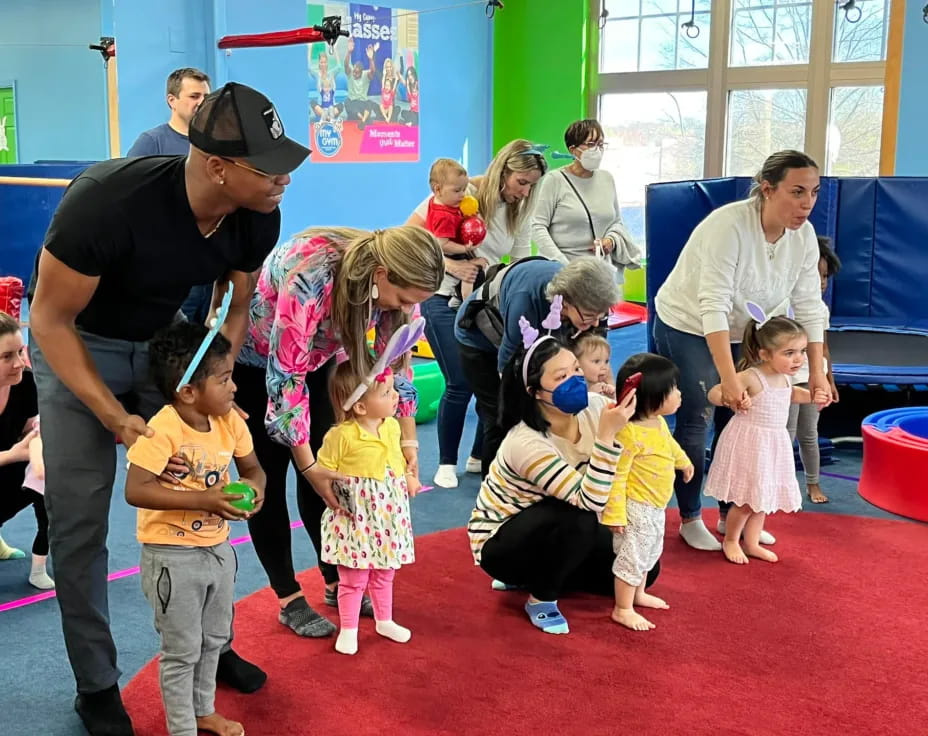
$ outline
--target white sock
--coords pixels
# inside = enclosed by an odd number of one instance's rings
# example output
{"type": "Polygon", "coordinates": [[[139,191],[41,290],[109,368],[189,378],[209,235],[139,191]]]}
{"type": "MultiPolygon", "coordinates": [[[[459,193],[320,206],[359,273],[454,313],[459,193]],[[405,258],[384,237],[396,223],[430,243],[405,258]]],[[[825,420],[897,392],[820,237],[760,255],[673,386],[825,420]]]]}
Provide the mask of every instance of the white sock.
{"type": "Polygon", "coordinates": [[[456,465],[444,464],[439,466],[433,480],[434,484],[443,488],[456,488],[458,485],[458,479],[456,473],[456,465]]]}
{"type": "Polygon", "coordinates": [[[680,530],[680,534],[688,545],[694,549],[708,551],[717,551],[721,549],[721,545],[717,538],[709,532],[702,520],[699,519],[688,523],[681,523],[680,530]]]}
{"type": "Polygon", "coordinates": [[[482,463],[481,459],[472,456],[467,459],[466,464],[466,472],[471,473],[482,473],[482,463]]]}
{"type": "Polygon", "coordinates": [[[358,629],[343,629],[340,630],[335,643],[335,650],[340,653],[350,655],[356,654],[358,649],[358,629]]]}
{"type": "Polygon", "coordinates": [[[47,556],[43,556],[33,554],[31,570],[28,580],[30,584],[37,588],[44,590],[49,590],[55,588],[55,581],[47,575],[46,564],[47,556]]]}
{"type": "Polygon", "coordinates": [[[405,643],[409,641],[411,637],[411,633],[410,629],[400,626],[391,620],[389,621],[375,621],[375,629],[378,634],[399,643],[405,643]]]}

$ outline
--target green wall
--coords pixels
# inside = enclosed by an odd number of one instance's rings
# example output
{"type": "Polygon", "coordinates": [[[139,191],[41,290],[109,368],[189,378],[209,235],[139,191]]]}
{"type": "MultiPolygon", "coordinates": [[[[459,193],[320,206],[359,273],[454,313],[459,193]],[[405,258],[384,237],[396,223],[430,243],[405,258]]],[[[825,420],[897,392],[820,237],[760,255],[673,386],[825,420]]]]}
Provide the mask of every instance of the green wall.
{"type": "Polygon", "coordinates": [[[506,0],[504,9],[497,12],[493,22],[494,73],[493,80],[493,152],[511,140],[519,137],[551,145],[553,149],[564,151],[563,133],[568,123],[587,116],[588,77],[587,60],[594,33],[588,40],[590,7],[589,0],[506,0]]]}

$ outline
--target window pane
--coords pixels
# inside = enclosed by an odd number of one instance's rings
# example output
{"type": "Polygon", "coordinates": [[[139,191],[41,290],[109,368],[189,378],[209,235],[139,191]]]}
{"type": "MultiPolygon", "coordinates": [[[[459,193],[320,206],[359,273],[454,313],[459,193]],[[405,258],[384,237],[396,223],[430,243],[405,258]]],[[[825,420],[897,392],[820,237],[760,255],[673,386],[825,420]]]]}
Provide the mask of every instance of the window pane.
{"type": "Polygon", "coordinates": [[[608,15],[601,36],[601,73],[707,68],[710,30],[710,0],[696,0],[694,15],[692,3],[686,0],[608,0],[605,5],[608,15]],[[698,29],[698,36],[690,38],[682,26],[692,18],[698,29]]]}
{"type": "Polygon", "coordinates": [[[835,23],[833,61],[838,62],[882,61],[886,57],[890,0],[856,0],[855,7],[848,16],[840,8],[836,8],[835,23]],[[851,22],[857,15],[857,8],[860,12],[859,20],[851,22]]]}
{"type": "Polygon", "coordinates": [[[862,87],[841,87],[832,89],[828,132],[826,174],[838,176],[876,176],[879,172],[884,87],[878,86],[862,87]]]}
{"type": "Polygon", "coordinates": [[[738,66],[808,63],[811,27],[811,2],[796,0],[734,0],[730,46],[730,65],[738,66]]]}
{"type": "Polygon", "coordinates": [[[625,224],[638,242],[644,243],[644,206],[646,185],[654,182],[703,178],[707,92],[698,92],[605,94],[600,97],[600,119],[608,144],[602,165],[614,175],[625,224]]]}
{"type": "Polygon", "coordinates": [[[770,153],[785,149],[802,150],[804,145],[806,106],[806,89],[784,89],[780,90],[735,90],[730,92],[727,132],[726,161],[725,175],[744,175],[753,176],[770,153]]]}

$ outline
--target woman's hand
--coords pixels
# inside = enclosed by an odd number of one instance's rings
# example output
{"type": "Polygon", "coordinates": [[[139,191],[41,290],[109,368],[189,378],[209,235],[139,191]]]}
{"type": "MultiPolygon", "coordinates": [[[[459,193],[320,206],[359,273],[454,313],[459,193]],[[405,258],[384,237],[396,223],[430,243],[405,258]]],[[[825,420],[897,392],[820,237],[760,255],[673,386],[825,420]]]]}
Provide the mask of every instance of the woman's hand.
{"type": "Polygon", "coordinates": [[[830,384],[826,375],[822,372],[810,374],[809,383],[809,391],[812,395],[814,403],[822,409],[832,403],[833,399],[830,384]]]}
{"type": "Polygon", "coordinates": [[[601,414],[597,434],[599,441],[611,446],[618,431],[624,427],[635,412],[636,404],[636,390],[628,393],[620,403],[604,409],[601,414]]]}
{"type": "Polygon", "coordinates": [[[406,461],[407,466],[406,475],[418,478],[419,473],[418,458],[418,448],[409,446],[402,448],[402,452],[406,461]]]}
{"type": "Polygon", "coordinates": [[[829,372],[827,376],[828,381],[831,391],[832,399],[832,403],[838,403],[840,400],[839,394],[834,378],[833,374],[829,372]]]}
{"type": "Polygon", "coordinates": [[[38,429],[32,429],[24,435],[24,437],[12,446],[7,452],[10,463],[25,462],[29,461],[29,443],[38,436],[38,429]]]}
{"type": "Polygon", "coordinates": [[[597,250],[597,246],[602,249],[603,254],[607,255],[611,254],[615,247],[615,242],[611,235],[594,241],[593,246],[589,250],[595,253],[597,250]]]}
{"type": "Polygon", "coordinates": [[[446,272],[466,283],[473,283],[478,275],[479,267],[475,261],[446,259],[445,264],[446,272]]]}
{"type": "Polygon", "coordinates": [[[733,411],[741,413],[748,411],[751,407],[751,400],[747,390],[739,375],[736,374],[729,379],[723,379],[721,383],[722,397],[722,405],[727,407],[733,411]]]}
{"type": "Polygon", "coordinates": [[[340,504],[335,494],[333,486],[333,482],[347,482],[347,477],[342,474],[324,467],[317,462],[303,473],[304,477],[312,486],[315,491],[322,499],[328,508],[336,512],[347,513],[346,509],[340,504]]]}

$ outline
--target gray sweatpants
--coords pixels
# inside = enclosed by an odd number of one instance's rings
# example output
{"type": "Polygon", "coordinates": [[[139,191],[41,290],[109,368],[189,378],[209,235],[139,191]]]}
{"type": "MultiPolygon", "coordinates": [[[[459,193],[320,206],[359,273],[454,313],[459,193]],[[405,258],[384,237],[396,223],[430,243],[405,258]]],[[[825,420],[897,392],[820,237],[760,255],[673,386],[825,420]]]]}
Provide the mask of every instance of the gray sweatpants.
{"type": "MultiPolygon", "coordinates": [[[[807,484],[819,484],[820,454],[818,442],[818,425],[820,413],[816,404],[791,404],[787,427],[792,441],[798,437],[800,456],[805,474],[807,484]]],[[[803,388],[808,388],[808,384],[797,384],[803,388]]]]}
{"type": "Polygon", "coordinates": [[[227,541],[213,546],[201,547],[143,544],[141,558],[141,581],[143,592],[153,608],[155,627],[162,639],[159,668],[160,684],[169,734],[173,736],[197,736],[196,717],[211,715],[215,710],[216,673],[220,652],[230,636],[233,615],[234,583],[237,564],[233,548],[227,541]]]}
{"type": "MultiPolygon", "coordinates": [[[[118,681],[117,654],[109,624],[107,576],[108,570],[108,520],[116,469],[116,448],[114,437],[93,414],[52,372],[34,340],[29,349],[38,393],[46,471],[45,502],[49,518],[49,538],[51,554],[55,562],[56,596],[59,605],[66,648],[79,692],[92,693],[109,688],[118,681]]],[[[149,379],[148,342],[128,342],[81,332],[82,338],[103,381],[129,411],[149,419],[166,401],[149,379]]]]}

